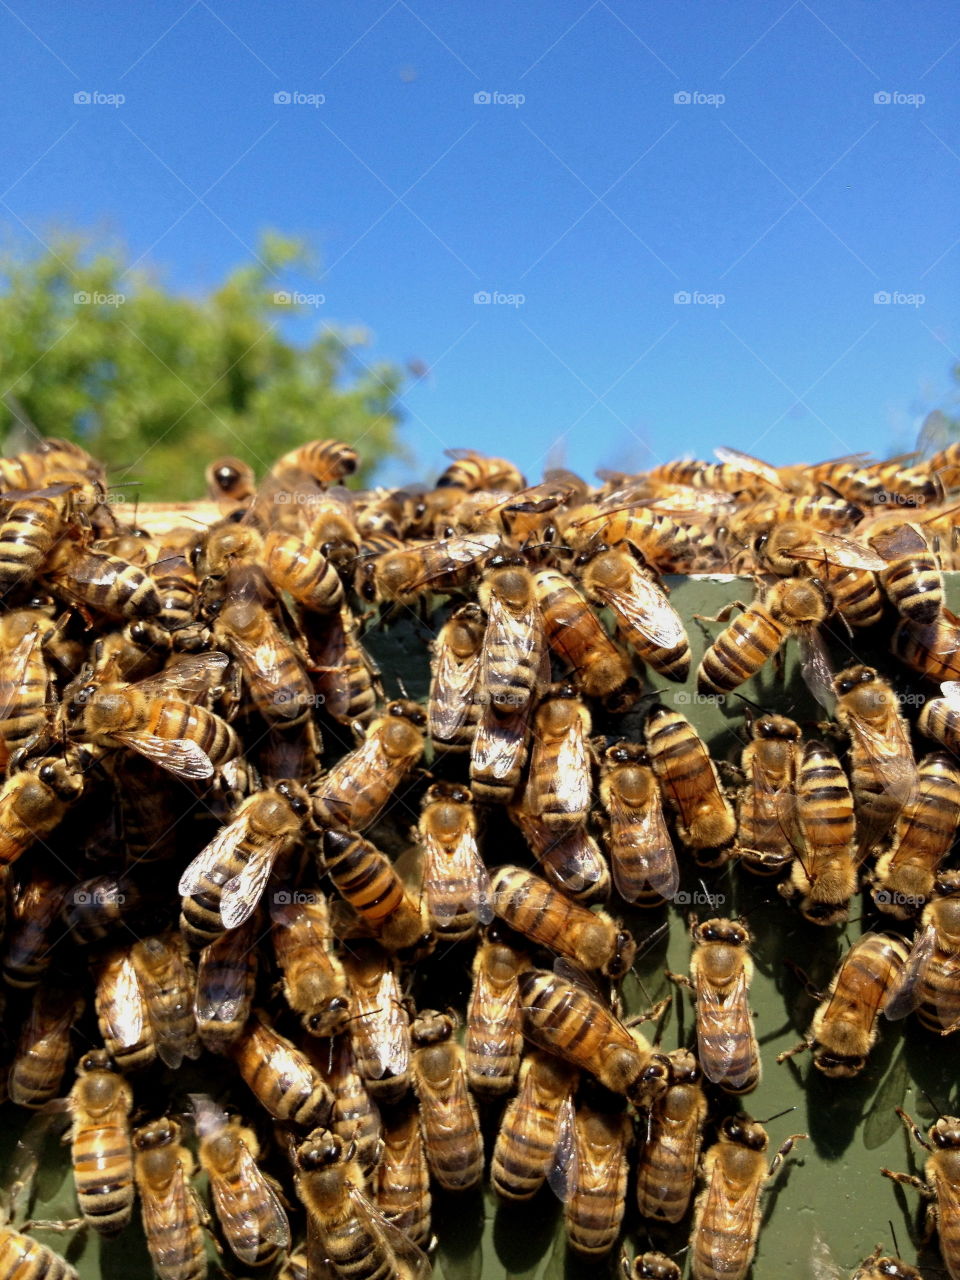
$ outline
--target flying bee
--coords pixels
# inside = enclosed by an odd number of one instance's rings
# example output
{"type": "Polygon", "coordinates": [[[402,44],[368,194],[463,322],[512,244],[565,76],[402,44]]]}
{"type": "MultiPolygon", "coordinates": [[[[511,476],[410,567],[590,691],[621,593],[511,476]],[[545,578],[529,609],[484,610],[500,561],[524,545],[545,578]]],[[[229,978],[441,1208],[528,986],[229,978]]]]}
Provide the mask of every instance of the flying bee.
{"type": "Polygon", "coordinates": [[[664,816],[659,788],[648,751],[641,745],[624,739],[607,746],[601,761],[600,798],[606,818],[604,840],[617,892],[625,901],[642,906],[652,906],[674,898],[679,887],[679,866],[664,816]]]}
{"type": "Polygon", "coordinates": [[[281,1248],[288,1248],[291,1240],[288,1218],[272,1182],[258,1167],[259,1145],[253,1132],[233,1116],[229,1121],[224,1111],[207,1096],[194,1094],[191,1098],[199,1144],[199,1164],[208,1177],[214,1211],[229,1248],[237,1258],[251,1266],[261,1266],[273,1260],[281,1248]]]}
{"type": "Polygon", "coordinates": [[[293,1155],[296,1192],[307,1212],[309,1275],[323,1274],[320,1268],[321,1259],[336,1278],[347,1280],[359,1275],[395,1280],[423,1280],[430,1274],[431,1264],[426,1254],[385,1218],[365,1195],[363,1172],[354,1160],[352,1146],[327,1129],[317,1128],[297,1147],[293,1155]]]}
{"type": "Polygon", "coordinates": [[[36,989],[30,1010],[21,1028],[8,1080],[9,1099],[17,1105],[37,1109],[58,1096],[69,1056],[71,1027],[78,1019],[83,1008],[83,999],[68,991],[45,984],[36,989]]]}
{"type": "Polygon", "coordinates": [[[255,1011],[237,1040],[230,1045],[229,1052],[244,1081],[265,1110],[274,1118],[304,1127],[328,1121],[334,1101],[330,1091],[306,1056],[255,1011]]]}
{"type": "Polygon", "coordinates": [[[934,624],[942,609],[944,602],[944,582],[938,559],[920,525],[912,523],[896,523],[882,528],[874,534],[864,533],[865,539],[887,563],[877,576],[888,597],[903,617],[922,625],[934,624]]]}
{"type": "Polygon", "coordinates": [[[460,753],[469,749],[480,713],[479,686],[480,660],[485,628],[482,611],[476,603],[468,603],[455,611],[444,624],[433,643],[430,686],[428,702],[428,730],[435,749],[460,753]]]}
{"type": "Polygon", "coordinates": [[[523,712],[530,704],[544,668],[547,656],[542,617],[534,588],[533,576],[522,555],[492,555],[486,562],[478,589],[478,601],[486,613],[487,621],[481,654],[479,681],[483,696],[498,711],[523,712]]]}
{"type": "Polygon", "coordinates": [[[310,815],[310,804],[306,793],[295,781],[283,781],[244,800],[233,818],[186,868],[177,887],[182,899],[181,927],[189,942],[203,946],[214,940],[225,930],[236,928],[251,916],[256,909],[275,864],[296,849],[303,837],[310,815]]]}
{"type": "Polygon", "coordinates": [[[621,1258],[621,1274],[624,1280],[681,1280],[681,1272],[678,1264],[660,1252],[648,1252],[636,1256],[631,1264],[625,1255],[621,1258]]]}
{"type": "Polygon", "coordinates": [[[17,586],[30,582],[36,575],[67,526],[72,508],[73,485],[56,484],[32,491],[11,490],[0,495],[0,597],[5,597],[17,586]]]}
{"type": "Polygon", "coordinates": [[[59,914],[65,891],[64,886],[43,872],[34,872],[28,881],[20,884],[10,900],[10,923],[3,956],[3,976],[6,983],[14,988],[31,989],[41,982],[53,958],[54,940],[50,934],[59,914]]]}
{"type": "Polygon", "coordinates": [[[823,742],[811,741],[803,746],[796,781],[796,815],[797,845],[789,879],[778,886],[779,891],[787,900],[796,900],[804,917],[812,923],[825,926],[841,923],[848,918],[850,901],[857,889],[858,856],[855,844],[856,829],[853,794],[846,776],[835,754],[823,742]]]}
{"type": "Polygon", "coordinates": [[[527,487],[525,479],[515,466],[504,459],[491,457],[466,449],[451,449],[444,452],[454,460],[441,475],[437,482],[437,488],[460,488],[471,492],[484,489],[516,492],[527,487]]]}
{"type": "Polygon", "coordinates": [[[960,878],[954,872],[941,874],[936,883],[935,894],[924,909],[920,930],[914,941],[901,980],[884,1006],[883,1012],[888,1019],[897,1020],[915,1011],[921,1023],[933,1032],[943,1036],[960,1029],[960,895],[960,878]]]}
{"type": "Polygon", "coordinates": [[[44,628],[36,624],[8,648],[5,642],[0,652],[0,767],[6,768],[15,754],[22,749],[31,749],[40,741],[48,719],[51,690],[51,673],[48,668],[44,650],[44,628]]]}
{"type": "Polygon", "coordinates": [[[673,1223],[679,1222],[686,1213],[692,1198],[708,1106],[701,1082],[700,1068],[694,1055],[687,1050],[680,1049],[668,1054],[668,1088],[641,1120],[647,1122],[639,1131],[640,1150],[638,1154],[636,1191],[638,1208],[642,1217],[673,1223]]]}
{"type": "Polygon", "coordinates": [[[345,950],[342,961],[348,979],[353,1013],[348,1025],[358,1066],[368,1090],[375,1099],[387,1103],[396,1102],[410,1087],[411,1048],[409,1015],[403,999],[394,958],[375,942],[352,941],[345,950]]]}
{"type": "Polygon", "coordinates": [[[222,1053],[239,1037],[250,1015],[254,996],[258,963],[258,952],[255,942],[256,915],[244,924],[221,935],[201,951],[197,966],[197,980],[194,1007],[198,1036],[204,1047],[213,1052],[222,1053]]]}
{"type": "Polygon", "coordinates": [[[905,618],[900,621],[894,631],[890,643],[890,650],[894,657],[936,684],[960,679],[960,618],[944,606],[934,623],[918,624],[905,618]]]}
{"type": "Polygon", "coordinates": [[[541,612],[547,644],[555,657],[570,669],[570,677],[588,697],[603,697],[613,694],[624,686],[631,677],[630,663],[602,626],[588,602],[565,575],[552,568],[543,568],[534,574],[534,588],[541,612]]]}
{"type": "Polygon", "coordinates": [[[827,993],[814,1015],[808,1036],[795,1047],[778,1055],[777,1064],[805,1049],[812,1049],[814,1065],[828,1077],[851,1077],[861,1073],[877,1036],[877,1018],[898,988],[908,956],[908,950],[899,939],[880,934],[867,933],[863,935],[847,952],[834,975],[827,993]]]}
{"type": "Polygon", "coordinates": [[[112,949],[94,963],[95,991],[95,1005],[100,1033],[110,1056],[124,1072],[145,1067],[154,1061],[157,1051],[154,1029],[131,955],[132,947],[112,949]]]}
{"type": "Polygon", "coordinates": [[[415,702],[396,700],[388,704],[382,715],[371,723],[364,739],[356,749],[346,755],[323,777],[311,787],[314,817],[317,825],[324,827],[342,826],[346,823],[355,830],[362,831],[370,826],[420,760],[425,744],[423,731],[426,721],[425,713],[415,702]]]}
{"type": "Polygon", "coordinates": [[[62,757],[47,757],[31,760],[20,770],[9,775],[0,788],[0,866],[7,866],[14,862],[37,840],[49,836],[60,824],[70,808],[80,797],[84,789],[83,771],[85,756],[81,751],[68,747],[62,757]]]}
{"type": "Polygon", "coordinates": [[[164,1063],[174,1069],[179,1067],[184,1057],[197,1058],[201,1052],[194,1011],[195,973],[186,956],[186,947],[177,933],[168,937],[154,936],[138,941],[132,947],[131,958],[147,1008],[157,1052],[164,1063]]]}
{"type": "Polygon", "coordinates": [[[583,824],[589,814],[592,788],[592,761],[588,742],[591,726],[590,714],[573,685],[557,685],[546,690],[534,713],[529,769],[523,804],[527,811],[539,818],[551,829],[560,831],[583,824]]]}
{"type": "Polygon", "coordinates": [[[489,923],[493,916],[490,900],[489,876],[478,849],[477,838],[477,820],[470,791],[460,784],[434,783],[426,792],[418,828],[418,841],[422,854],[422,891],[425,896],[430,927],[441,941],[455,942],[473,938],[479,925],[489,923]]]}
{"type": "Polygon", "coordinates": [[[908,1114],[898,1106],[897,1112],[908,1132],[929,1154],[924,1167],[924,1178],[892,1171],[882,1167],[881,1173],[893,1181],[915,1187],[927,1201],[926,1224],[929,1234],[937,1230],[941,1253],[948,1275],[954,1280],[960,1275],[960,1200],[957,1189],[960,1184],[960,1120],[952,1116],[941,1116],[929,1130],[926,1138],[908,1114]]]}
{"type": "Polygon", "coordinates": [[[630,968],[637,953],[633,936],[603,911],[594,912],[570,900],[539,877],[517,866],[504,866],[494,872],[492,878],[492,899],[495,913],[512,928],[536,942],[576,961],[586,970],[600,970],[604,975],[616,979],[622,977],[630,968]]]}
{"type": "Polygon", "coordinates": [[[428,1166],[417,1111],[411,1104],[384,1114],[382,1134],[383,1146],[379,1162],[373,1174],[372,1187],[376,1204],[383,1216],[417,1245],[425,1248],[429,1245],[432,1201],[428,1166]]]}
{"type": "Polygon", "coordinates": [[[772,1182],[794,1144],[808,1135],[793,1134],[781,1144],[768,1170],[766,1163],[768,1136],[760,1124],[741,1114],[725,1118],[720,1124],[718,1141],[705,1152],[702,1168],[703,1187],[697,1198],[692,1233],[691,1280],[745,1280],[755,1253],[761,1221],[761,1199],[764,1188],[772,1182]]]}
{"type": "Polygon", "coordinates": [[[737,833],[734,854],[749,870],[761,875],[775,874],[788,865],[795,853],[791,837],[801,732],[795,721],[779,715],[764,715],[754,720],[751,726],[751,739],[742,752],[742,768],[746,782],[740,793],[737,809],[737,833]]]}
{"type": "Polygon", "coordinates": [[[960,820],[960,772],[947,754],[935,753],[924,758],[918,766],[916,792],[897,817],[891,848],[880,857],[869,879],[873,900],[880,910],[902,919],[908,919],[922,909],[933,890],[937,871],[953,842],[960,820]]]}
{"type": "Polygon", "coordinates": [[[347,477],[355,473],[359,464],[359,456],[356,450],[348,444],[334,439],[324,439],[309,442],[299,446],[282,456],[271,469],[271,476],[284,479],[289,472],[303,472],[319,485],[325,487],[338,484],[347,477]]]}
{"type": "Polygon", "coordinates": [[[133,685],[121,683],[82,683],[75,689],[66,707],[70,730],[92,746],[108,748],[127,747],[142,754],[156,764],[186,780],[200,780],[212,777],[217,768],[240,753],[240,740],[232,728],[216,714],[185,699],[205,694],[227,666],[227,656],[217,651],[184,656],[153,677],[133,685]]]}
{"type": "Polygon", "coordinates": [[[756,673],[781,648],[788,636],[795,635],[800,643],[804,678],[819,702],[823,702],[828,695],[832,673],[818,628],[827,618],[832,603],[818,578],[776,580],[718,635],[704,654],[696,677],[700,694],[726,693],[736,688],[756,673]]]}
{"type": "Polygon", "coordinates": [[[466,1021],[465,1054],[467,1077],[471,1089],[477,1096],[501,1096],[512,1091],[517,1078],[523,1045],[522,1015],[517,974],[528,964],[527,957],[505,939],[503,929],[494,924],[488,927],[476,951],[472,965],[473,983],[466,1021]]]}
{"type": "Polygon", "coordinates": [[[425,920],[422,905],[411,896],[389,859],[366,839],[348,830],[328,829],[323,834],[323,855],[319,870],[327,875],[343,899],[386,948],[402,957],[432,948],[434,939],[425,920]]]}
{"type": "Polygon", "coordinates": [[[585,826],[574,828],[558,836],[539,819],[528,814],[519,806],[511,806],[508,810],[510,817],[520,829],[544,876],[555,888],[582,903],[607,900],[610,888],[610,870],[596,842],[585,826]]]}
{"type": "Polygon", "coordinates": [[[944,681],[941,687],[942,697],[928,699],[921,710],[917,723],[918,730],[925,736],[940,743],[956,754],[960,749],[960,681],[944,681]]]}
{"type": "Polygon", "coordinates": [[[321,892],[308,893],[280,891],[274,894],[271,909],[273,947],[282,978],[284,995],[290,1008],[299,1015],[305,1030],[313,1036],[330,1036],[340,1031],[350,1015],[350,1002],[346,976],[342,966],[333,949],[333,936],[326,900],[321,892]]]}
{"type": "Polygon", "coordinates": [[[181,1143],[181,1127],[175,1120],[166,1117],[134,1130],[132,1137],[134,1153],[134,1174],[141,1205],[144,1231],[153,1266],[160,1280],[202,1280],[208,1274],[203,1235],[197,1201],[191,1185],[194,1162],[189,1150],[181,1143]]]}
{"type": "Polygon", "coordinates": [[[841,533],[824,530],[803,522],[778,522],[758,539],[756,553],[759,566],[782,577],[805,576],[814,572],[829,594],[834,609],[853,629],[874,625],[883,615],[883,596],[875,573],[886,568],[886,561],[872,548],[841,533]]]}
{"type": "Polygon", "coordinates": [[[78,1201],[84,1220],[103,1236],[113,1236],[126,1226],[132,1215],[134,1189],[129,1117],[133,1104],[133,1094],[129,1085],[113,1064],[105,1050],[94,1050],[84,1055],[77,1067],[77,1078],[69,1095],[68,1106],[71,1118],[71,1154],[78,1201]]]}
{"type": "Polygon", "coordinates": [[[644,728],[646,744],[663,795],[677,816],[677,831],[683,844],[694,849],[721,848],[735,837],[736,823],[733,810],[723,793],[716,768],[703,741],[688,721],[679,713],[660,706],[651,711],[644,728]]]}
{"type": "Polygon", "coordinates": [[[700,924],[691,914],[691,931],[693,950],[690,961],[691,979],[672,974],[673,980],[691,987],[694,993],[697,1031],[698,1056],[704,1076],[727,1092],[741,1094],[753,1091],[760,1082],[761,1067],[758,1044],[749,1002],[749,989],[753,974],[753,964],[749,954],[751,935],[742,923],[726,919],[712,919],[700,924]]]}
{"type": "Polygon", "coordinates": [[[666,1060],[654,1052],[639,1031],[627,1027],[590,991],[558,973],[529,968],[518,975],[526,1035],[536,1044],[596,1076],[599,1081],[614,1092],[624,1093],[630,1100],[642,1106],[664,1091],[667,1077],[666,1060]]]}
{"type": "Polygon", "coordinates": [[[358,622],[349,608],[345,606],[338,613],[325,620],[322,636],[318,637],[307,628],[307,638],[311,656],[311,672],[326,713],[340,724],[368,726],[376,716],[380,671],[360,642],[358,622]]]}
{"type": "Polygon", "coordinates": [[[478,533],[467,535],[452,535],[441,540],[415,543],[401,542],[399,546],[369,556],[369,568],[363,566],[362,573],[366,583],[358,592],[362,598],[374,598],[382,602],[411,605],[425,590],[447,593],[463,590],[476,577],[480,564],[498,548],[502,540],[500,533],[478,533]]]}
{"type": "Polygon", "coordinates": [[[62,538],[43,564],[43,578],[57,595],[81,609],[91,609],[107,618],[133,620],[154,617],[160,613],[161,602],[156,583],[146,568],[71,538],[62,538]]]}
{"type": "Polygon", "coordinates": [[[454,1022],[450,1016],[432,1011],[421,1011],[411,1025],[411,1039],[413,1047],[413,1086],[420,1105],[420,1123],[429,1167],[438,1184],[446,1190],[465,1190],[476,1185],[482,1177],[484,1160],[483,1145],[476,1105],[468,1089],[463,1050],[454,1037],[454,1022]]]}
{"type": "Polygon", "coordinates": [[[597,1257],[610,1253],[617,1240],[625,1211],[629,1165],[628,1154],[632,1139],[632,1126],[623,1099],[617,1099],[615,1106],[605,1099],[602,1106],[581,1097],[575,1108],[571,1151],[573,1165],[564,1205],[564,1221],[568,1245],[578,1254],[588,1257],[597,1257]]]}
{"type": "Polygon", "coordinates": [[[293,535],[277,530],[268,534],[264,544],[264,569],[275,591],[285,591],[307,610],[324,614],[339,610],[345,602],[342,582],[334,566],[318,548],[309,545],[293,535]]]}
{"type": "Polygon", "coordinates": [[[558,1149],[565,1140],[568,1146],[573,1128],[573,1096],[578,1080],[576,1069],[549,1053],[533,1049],[525,1055],[521,1064],[518,1093],[508,1103],[497,1132],[490,1172],[491,1182],[498,1195],[513,1201],[530,1200],[549,1178],[552,1183],[558,1179],[558,1149]]]}
{"type": "Polygon", "coordinates": [[[622,633],[644,662],[669,679],[683,682],[689,673],[691,659],[688,638],[682,621],[653,576],[625,546],[611,548],[604,543],[599,543],[578,557],[577,564],[583,589],[588,598],[601,607],[609,607],[622,633]]]}
{"type": "Polygon", "coordinates": [[[204,476],[208,498],[212,501],[219,503],[222,514],[226,515],[249,504],[256,492],[255,472],[249,464],[233,456],[225,456],[212,461],[205,470],[204,476]]]}

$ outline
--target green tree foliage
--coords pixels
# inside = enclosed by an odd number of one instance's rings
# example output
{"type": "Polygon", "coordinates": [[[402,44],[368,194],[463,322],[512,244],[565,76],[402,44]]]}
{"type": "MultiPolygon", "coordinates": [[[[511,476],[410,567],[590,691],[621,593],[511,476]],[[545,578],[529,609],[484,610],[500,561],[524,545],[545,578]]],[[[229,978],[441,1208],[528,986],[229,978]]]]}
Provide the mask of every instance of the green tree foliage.
{"type": "Polygon", "coordinates": [[[0,258],[0,437],[7,453],[28,446],[15,430],[19,411],[44,434],[75,439],[107,463],[112,481],[137,481],[142,499],[202,496],[204,465],[218,455],[233,454],[249,461],[261,475],[278,455],[310,439],[333,437],[358,445],[363,463],[361,482],[380,458],[401,452],[395,438],[399,417],[396,401],[402,373],[393,365],[369,364],[360,354],[366,336],[320,325],[304,345],[290,340],[287,331],[294,316],[315,308],[291,305],[292,292],[282,293],[284,273],[302,272],[312,265],[304,242],[266,234],[255,261],[233,271],[206,297],[171,294],[147,270],[129,266],[117,249],[94,251],[81,238],[59,235],[41,255],[10,254],[0,258]]]}

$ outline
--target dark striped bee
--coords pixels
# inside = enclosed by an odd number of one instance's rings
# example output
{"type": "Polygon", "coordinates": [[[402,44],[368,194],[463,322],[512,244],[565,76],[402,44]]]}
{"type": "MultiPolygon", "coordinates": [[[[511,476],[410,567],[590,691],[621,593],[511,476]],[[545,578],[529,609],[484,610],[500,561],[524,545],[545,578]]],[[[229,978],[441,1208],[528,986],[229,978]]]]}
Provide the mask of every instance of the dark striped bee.
{"type": "Polygon", "coordinates": [[[77,1078],[69,1096],[68,1105],[71,1118],[71,1153],[78,1200],[85,1221],[102,1235],[111,1236],[123,1229],[131,1219],[134,1197],[133,1166],[129,1117],[133,1104],[133,1091],[103,1050],[94,1050],[84,1056],[78,1065],[77,1078]]]}

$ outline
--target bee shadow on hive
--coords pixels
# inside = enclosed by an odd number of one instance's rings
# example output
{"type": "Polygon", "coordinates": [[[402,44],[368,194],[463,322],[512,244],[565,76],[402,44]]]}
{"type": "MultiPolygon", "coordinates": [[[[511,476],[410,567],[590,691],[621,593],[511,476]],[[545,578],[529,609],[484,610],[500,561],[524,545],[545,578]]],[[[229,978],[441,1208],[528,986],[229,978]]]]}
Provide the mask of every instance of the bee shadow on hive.
{"type": "Polygon", "coordinates": [[[532,1200],[520,1203],[497,1202],[493,1219],[493,1242],[497,1258],[510,1280],[525,1280],[542,1273],[539,1265],[548,1254],[557,1237],[560,1205],[551,1191],[544,1186],[532,1200]]]}
{"type": "Polygon", "coordinates": [[[464,1192],[448,1193],[434,1186],[433,1196],[432,1221],[438,1241],[436,1260],[441,1274],[448,1280],[480,1280],[484,1268],[482,1246],[485,1222],[485,1210],[483,1194],[479,1188],[464,1192]]]}

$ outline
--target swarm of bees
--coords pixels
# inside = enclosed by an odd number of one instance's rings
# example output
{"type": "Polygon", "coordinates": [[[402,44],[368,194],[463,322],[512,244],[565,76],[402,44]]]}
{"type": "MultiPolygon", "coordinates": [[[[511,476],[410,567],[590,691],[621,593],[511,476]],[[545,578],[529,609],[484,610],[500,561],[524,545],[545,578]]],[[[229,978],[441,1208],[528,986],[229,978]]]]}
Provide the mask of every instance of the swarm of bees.
{"type": "MultiPolygon", "coordinates": [[[[104,468],[78,445],[49,439],[0,463],[0,858],[6,1097],[43,1122],[25,1125],[0,1237],[0,1278],[70,1280],[77,1272],[31,1230],[84,1228],[111,1239],[139,1218],[160,1280],[203,1280],[212,1241],[228,1274],[415,1280],[433,1269],[432,1190],[463,1195],[487,1183],[504,1204],[555,1194],[569,1250],[585,1259],[615,1258],[625,1280],[746,1280],[757,1248],[765,1194],[803,1133],[784,1137],[770,1160],[766,1126],[738,1108],[768,1070],[751,1008],[754,932],[745,915],[687,916],[690,974],[646,970],[691,990],[694,1028],[672,1048],[664,1036],[681,997],[647,998],[640,967],[692,896],[680,887],[711,875],[730,901],[753,891],[813,948],[861,902],[872,924],[842,954],[797,1047],[837,1089],[863,1072],[883,1026],[910,1017],[939,1038],[960,1030],[960,873],[946,866],[960,821],[960,620],[946,607],[943,571],[955,569],[960,449],[880,464],[860,456],[806,468],[777,468],[734,451],[589,484],[565,471],[532,485],[507,461],[460,450],[432,488],[348,490],[357,451],[330,439],[291,450],[259,482],[237,458],[208,467],[209,518],[184,522],[114,505],[104,468]],[[699,574],[754,580],[754,598],[722,613],[697,665],[695,631],[668,598],[673,578],[699,574]],[[44,1143],[60,1127],[71,1150],[77,1219],[16,1224],[44,1143]],[[824,719],[790,718],[743,695],[748,680],[793,656],[824,719]],[[738,758],[716,757],[671,693],[687,681],[704,700],[738,702],[738,758]],[[370,652],[393,631],[430,653],[421,697],[379,667],[370,652]],[[861,661],[861,636],[887,635],[894,668],[861,661]],[[920,677],[926,698],[901,696],[920,677]]],[[[921,1192],[948,1276],[960,1280],[960,1120],[942,1114],[927,1135],[899,1108],[906,1129],[929,1153],[923,1177],[881,1171],[921,1192]]],[[[920,1275],[880,1246],[855,1271],[859,1278],[920,1275]]]]}

